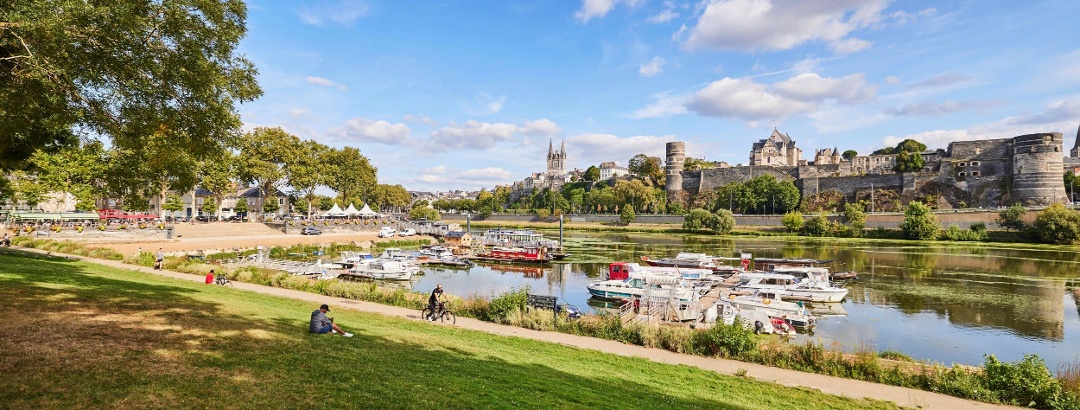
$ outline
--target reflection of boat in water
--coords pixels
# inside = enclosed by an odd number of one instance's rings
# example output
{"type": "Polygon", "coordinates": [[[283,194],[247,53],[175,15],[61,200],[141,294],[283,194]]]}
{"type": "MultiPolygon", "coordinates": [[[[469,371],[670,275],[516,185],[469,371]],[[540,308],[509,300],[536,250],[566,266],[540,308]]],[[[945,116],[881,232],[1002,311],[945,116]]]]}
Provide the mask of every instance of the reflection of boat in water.
{"type": "Polygon", "coordinates": [[[542,278],[544,275],[544,268],[539,266],[519,265],[510,265],[492,264],[488,265],[486,264],[485,266],[494,271],[504,273],[520,273],[529,278],[542,278]]]}
{"type": "Polygon", "coordinates": [[[841,303],[809,303],[809,310],[811,314],[819,317],[836,316],[847,316],[848,314],[843,304],[841,303]]]}

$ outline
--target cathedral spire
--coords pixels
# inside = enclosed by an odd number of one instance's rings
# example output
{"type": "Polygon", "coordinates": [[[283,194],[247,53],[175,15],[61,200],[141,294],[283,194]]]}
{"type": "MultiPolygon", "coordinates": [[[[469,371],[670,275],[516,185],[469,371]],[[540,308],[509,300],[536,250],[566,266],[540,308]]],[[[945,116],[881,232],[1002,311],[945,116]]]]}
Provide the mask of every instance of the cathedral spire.
{"type": "Polygon", "coordinates": [[[553,142],[550,138],[549,140],[549,153],[548,151],[549,157],[550,157],[553,152],[553,142]]]}
{"type": "Polygon", "coordinates": [[[561,143],[560,154],[564,155],[565,157],[565,140],[563,139],[561,143]]]}

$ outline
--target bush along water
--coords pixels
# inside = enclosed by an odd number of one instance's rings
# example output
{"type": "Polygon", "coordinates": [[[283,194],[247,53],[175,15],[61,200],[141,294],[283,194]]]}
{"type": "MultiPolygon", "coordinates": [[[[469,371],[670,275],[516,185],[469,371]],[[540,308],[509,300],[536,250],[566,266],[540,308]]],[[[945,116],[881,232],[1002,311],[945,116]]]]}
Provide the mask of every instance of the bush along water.
{"type": "MultiPolygon", "coordinates": [[[[932,391],[973,400],[1046,409],[1080,410],[1080,395],[1075,384],[1054,376],[1038,356],[1028,355],[1016,363],[1001,362],[991,355],[987,357],[982,368],[919,363],[899,354],[882,352],[880,356],[867,350],[845,355],[836,349],[827,349],[819,343],[792,344],[756,335],[744,326],[719,324],[703,329],[684,327],[657,327],[634,321],[625,323],[616,314],[589,314],[571,321],[564,313],[555,318],[551,311],[527,307],[528,288],[513,290],[488,298],[478,295],[463,297],[448,295],[448,307],[460,316],[509,325],[605,339],[677,352],[713,357],[721,357],[778,367],[932,391]]],[[[253,267],[230,269],[196,259],[181,257],[165,257],[164,269],[204,276],[211,268],[227,273],[232,280],[420,310],[426,305],[427,294],[380,287],[374,283],[313,280],[283,272],[253,267]]],[[[72,243],[17,238],[13,244],[47,250],[123,261],[130,264],[149,267],[153,265],[153,256],[149,253],[124,257],[114,251],[72,243]]]]}

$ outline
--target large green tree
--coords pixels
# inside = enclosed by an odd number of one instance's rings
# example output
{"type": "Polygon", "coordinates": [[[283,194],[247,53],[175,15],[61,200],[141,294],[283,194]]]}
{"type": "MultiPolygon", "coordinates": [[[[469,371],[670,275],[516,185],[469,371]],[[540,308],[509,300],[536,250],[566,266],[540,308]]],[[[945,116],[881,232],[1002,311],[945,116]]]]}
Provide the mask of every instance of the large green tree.
{"type": "Polygon", "coordinates": [[[599,168],[594,165],[588,167],[584,173],[584,181],[594,182],[599,180],[601,175],[599,168]]]}
{"type": "Polygon", "coordinates": [[[328,175],[324,170],[324,165],[331,151],[329,147],[313,140],[306,140],[299,143],[285,164],[285,175],[290,186],[298,192],[305,201],[309,217],[315,195],[315,191],[319,186],[323,186],[328,175]]]}
{"type": "Polygon", "coordinates": [[[287,164],[295,159],[302,148],[302,141],[297,137],[288,133],[279,127],[258,127],[242,137],[240,141],[240,152],[237,158],[237,172],[241,181],[248,184],[255,184],[259,191],[264,203],[273,202],[280,187],[286,183],[286,170],[287,164]]]}
{"type": "Polygon", "coordinates": [[[236,174],[235,165],[237,158],[229,151],[223,151],[218,154],[207,158],[199,162],[198,169],[199,186],[208,191],[213,195],[214,203],[217,207],[213,213],[216,218],[220,218],[222,204],[228,195],[232,195],[235,187],[233,179],[236,174]]]}
{"type": "Polygon", "coordinates": [[[155,134],[163,134],[167,151],[185,153],[200,158],[229,144],[241,124],[233,103],[253,100],[261,94],[253,65],[235,51],[245,33],[246,5],[242,0],[117,1],[20,0],[4,2],[0,9],[0,130],[0,171],[21,167],[32,153],[40,149],[51,150],[76,143],[73,130],[78,129],[109,139],[110,145],[123,152],[146,145],[146,140],[155,134]]]}
{"type": "Polygon", "coordinates": [[[32,168],[38,177],[38,181],[49,191],[73,194],[76,200],[76,210],[83,211],[93,211],[96,205],[95,201],[104,194],[105,179],[108,168],[106,153],[101,142],[92,141],[87,143],[64,148],[56,151],[38,150],[31,156],[30,161],[32,168]]]}
{"type": "Polygon", "coordinates": [[[347,146],[341,149],[332,149],[325,162],[328,175],[325,182],[326,186],[338,193],[339,198],[344,202],[358,196],[362,201],[366,195],[372,191],[377,184],[377,169],[371,165],[367,157],[361,154],[359,149],[347,146]]]}
{"type": "Polygon", "coordinates": [[[648,179],[657,184],[662,183],[664,177],[662,160],[658,157],[650,157],[643,153],[636,155],[629,160],[628,167],[629,171],[634,175],[643,179],[648,179]]]}

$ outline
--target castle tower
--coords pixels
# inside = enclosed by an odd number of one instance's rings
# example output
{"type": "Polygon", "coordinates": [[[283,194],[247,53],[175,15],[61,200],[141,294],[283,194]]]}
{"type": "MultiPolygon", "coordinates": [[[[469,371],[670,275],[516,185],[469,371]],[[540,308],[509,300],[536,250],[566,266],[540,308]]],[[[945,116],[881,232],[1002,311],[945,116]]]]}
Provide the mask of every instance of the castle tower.
{"type": "Polygon", "coordinates": [[[1062,177],[1063,161],[1062,150],[1063,138],[1061,133],[1040,133],[1019,136],[1014,138],[1012,142],[1012,169],[1013,179],[1011,196],[1026,205],[1047,205],[1057,202],[1065,202],[1067,198],[1062,177]]]}
{"type": "Polygon", "coordinates": [[[670,142],[666,144],[666,158],[665,171],[666,177],[665,188],[669,202],[681,193],[683,186],[682,172],[684,167],[685,155],[685,142],[670,142]]]}
{"type": "Polygon", "coordinates": [[[1070,157],[1080,157],[1080,128],[1079,126],[1077,131],[1076,138],[1076,139],[1074,143],[1074,146],[1070,152],[1070,157]]]}

